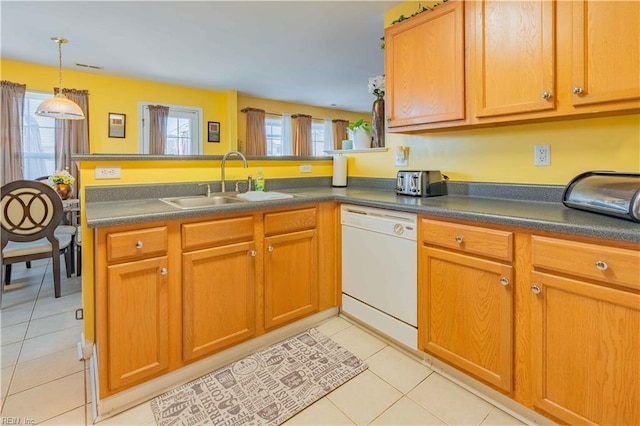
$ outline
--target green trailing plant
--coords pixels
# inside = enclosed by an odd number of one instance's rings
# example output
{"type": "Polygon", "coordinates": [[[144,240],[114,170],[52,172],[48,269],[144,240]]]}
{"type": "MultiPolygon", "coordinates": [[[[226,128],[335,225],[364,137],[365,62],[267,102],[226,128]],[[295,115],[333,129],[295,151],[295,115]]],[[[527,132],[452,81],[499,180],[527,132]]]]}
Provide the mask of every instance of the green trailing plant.
{"type": "MultiPolygon", "coordinates": [[[[400,15],[397,19],[391,22],[391,25],[393,25],[403,21],[411,18],[423,12],[431,10],[435,8],[439,5],[447,2],[449,0],[443,0],[441,1],[443,2],[434,4],[432,7],[422,6],[419,4],[418,11],[408,17],[404,15],[400,15]]],[[[382,42],[380,48],[383,49],[385,48],[385,39],[383,35],[380,39],[382,42]]]]}
{"type": "Polygon", "coordinates": [[[360,128],[361,128],[365,131],[368,132],[372,131],[372,127],[369,124],[365,123],[363,118],[361,118],[355,122],[348,125],[348,129],[352,131],[354,131],[360,128]]]}

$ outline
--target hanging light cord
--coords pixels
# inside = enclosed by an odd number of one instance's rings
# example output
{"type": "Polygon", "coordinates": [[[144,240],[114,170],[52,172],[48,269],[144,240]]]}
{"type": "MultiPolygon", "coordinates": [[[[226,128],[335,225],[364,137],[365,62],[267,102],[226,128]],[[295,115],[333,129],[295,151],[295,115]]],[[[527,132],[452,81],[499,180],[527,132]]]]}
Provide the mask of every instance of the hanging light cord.
{"type": "Polygon", "coordinates": [[[50,38],[58,44],[58,60],[59,64],[58,69],[59,90],[59,94],[62,94],[63,89],[62,76],[62,44],[67,42],[67,40],[61,37],[52,37],[50,38]]]}
{"type": "Polygon", "coordinates": [[[58,74],[59,84],[59,88],[61,94],[62,92],[62,87],[63,89],[62,80],[62,55],[61,50],[62,40],[58,39],[57,41],[58,47],[59,73],[58,74]]]}

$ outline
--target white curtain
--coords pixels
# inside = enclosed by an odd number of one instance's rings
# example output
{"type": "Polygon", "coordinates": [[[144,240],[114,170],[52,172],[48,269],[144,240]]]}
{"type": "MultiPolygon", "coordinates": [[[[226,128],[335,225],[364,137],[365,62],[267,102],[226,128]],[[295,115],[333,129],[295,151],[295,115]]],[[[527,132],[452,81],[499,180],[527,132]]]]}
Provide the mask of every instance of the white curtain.
{"type": "Polygon", "coordinates": [[[283,114],[282,119],[283,155],[286,156],[293,156],[293,147],[292,124],[292,119],[291,114],[283,114]]]}
{"type": "Polygon", "coordinates": [[[323,150],[334,150],[333,128],[333,124],[332,119],[328,118],[324,118],[324,146],[323,150]]]}

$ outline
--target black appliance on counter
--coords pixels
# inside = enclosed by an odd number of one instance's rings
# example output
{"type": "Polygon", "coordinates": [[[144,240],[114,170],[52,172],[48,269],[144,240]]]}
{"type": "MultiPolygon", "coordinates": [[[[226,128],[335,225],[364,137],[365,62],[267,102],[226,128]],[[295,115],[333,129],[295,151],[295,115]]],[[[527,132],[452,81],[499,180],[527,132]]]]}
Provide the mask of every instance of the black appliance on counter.
{"type": "Polygon", "coordinates": [[[564,190],[563,197],[563,204],[568,207],[589,211],[640,222],[640,173],[622,173],[606,171],[590,171],[581,174],[572,179],[564,190]]]}

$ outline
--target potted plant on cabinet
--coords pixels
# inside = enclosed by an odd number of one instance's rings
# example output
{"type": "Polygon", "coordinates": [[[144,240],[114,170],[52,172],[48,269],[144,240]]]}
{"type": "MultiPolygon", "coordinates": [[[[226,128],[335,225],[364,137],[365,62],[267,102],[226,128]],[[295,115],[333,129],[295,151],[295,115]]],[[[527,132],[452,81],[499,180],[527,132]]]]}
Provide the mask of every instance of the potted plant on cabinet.
{"type": "Polygon", "coordinates": [[[367,149],[371,147],[371,134],[372,128],[369,124],[365,123],[363,117],[355,122],[350,124],[348,128],[350,134],[350,138],[353,142],[353,149],[367,149]]]}

